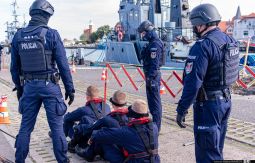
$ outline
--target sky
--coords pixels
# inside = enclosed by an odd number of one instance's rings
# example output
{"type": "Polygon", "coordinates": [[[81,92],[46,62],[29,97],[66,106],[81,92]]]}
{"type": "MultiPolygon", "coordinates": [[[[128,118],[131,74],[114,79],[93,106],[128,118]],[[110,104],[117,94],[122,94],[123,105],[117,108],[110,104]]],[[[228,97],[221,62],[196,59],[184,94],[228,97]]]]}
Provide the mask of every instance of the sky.
{"type": "MultiPolygon", "coordinates": [[[[95,28],[99,27],[103,25],[107,25],[114,26],[118,20],[118,12],[119,4],[120,0],[47,0],[55,7],[55,12],[49,22],[49,26],[58,30],[62,38],[69,38],[67,39],[79,38],[85,28],[87,28],[90,20],[92,20],[94,24],[95,28]]],[[[215,5],[218,9],[221,15],[223,20],[228,20],[235,16],[236,12],[238,6],[240,6],[242,15],[246,15],[255,12],[255,0],[189,0],[190,10],[201,3],[210,3],[215,5]]],[[[12,21],[12,8],[11,4],[13,0],[1,0],[0,11],[0,41],[5,39],[6,32],[5,34],[6,27],[5,23],[8,21],[12,21]]],[[[18,6],[19,21],[24,22],[24,14],[26,22],[28,22],[30,18],[29,13],[28,15],[30,5],[32,4],[33,0],[17,0],[18,6]]]]}

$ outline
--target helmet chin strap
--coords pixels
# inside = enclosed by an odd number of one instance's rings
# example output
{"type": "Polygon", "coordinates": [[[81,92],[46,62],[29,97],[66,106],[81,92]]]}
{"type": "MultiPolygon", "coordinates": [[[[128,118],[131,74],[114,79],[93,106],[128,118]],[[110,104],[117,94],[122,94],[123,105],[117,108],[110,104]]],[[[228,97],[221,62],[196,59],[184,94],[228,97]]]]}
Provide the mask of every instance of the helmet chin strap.
{"type": "Polygon", "coordinates": [[[203,33],[208,29],[208,25],[206,25],[206,29],[205,27],[202,31],[199,32],[196,26],[193,27],[193,31],[199,39],[200,38],[201,38],[203,33]]]}

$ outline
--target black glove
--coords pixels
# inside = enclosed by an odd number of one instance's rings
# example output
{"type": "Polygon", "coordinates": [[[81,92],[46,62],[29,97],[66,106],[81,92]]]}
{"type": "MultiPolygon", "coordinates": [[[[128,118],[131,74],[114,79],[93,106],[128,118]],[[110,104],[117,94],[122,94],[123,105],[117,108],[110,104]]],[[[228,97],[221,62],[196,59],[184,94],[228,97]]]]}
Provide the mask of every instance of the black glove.
{"type": "Polygon", "coordinates": [[[176,119],[177,124],[182,128],[186,128],[186,124],[184,123],[185,121],[185,117],[187,113],[182,114],[184,115],[177,114],[176,119]]]}
{"type": "Polygon", "coordinates": [[[66,91],[65,96],[65,100],[67,100],[69,96],[69,100],[68,105],[71,105],[73,103],[74,99],[74,93],[67,93],[66,91]]]}
{"type": "Polygon", "coordinates": [[[23,92],[23,88],[22,87],[20,88],[16,88],[16,87],[11,91],[17,91],[17,99],[19,100],[22,96],[23,92]]]}

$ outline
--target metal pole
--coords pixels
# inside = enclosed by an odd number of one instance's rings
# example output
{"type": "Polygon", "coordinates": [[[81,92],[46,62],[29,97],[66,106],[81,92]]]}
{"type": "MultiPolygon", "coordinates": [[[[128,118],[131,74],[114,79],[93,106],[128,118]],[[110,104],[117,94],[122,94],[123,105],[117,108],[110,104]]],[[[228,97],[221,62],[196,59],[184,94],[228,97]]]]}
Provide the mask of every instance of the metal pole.
{"type": "Polygon", "coordinates": [[[138,90],[138,89],[135,83],[132,79],[131,77],[125,68],[123,64],[122,66],[121,66],[124,72],[133,86],[134,87],[137,92],[138,90]]]}
{"type": "Polygon", "coordinates": [[[165,86],[168,91],[172,96],[174,99],[176,96],[168,86],[165,81],[161,78],[161,81],[164,86],[165,86]]]}
{"type": "Polygon", "coordinates": [[[108,68],[106,65],[105,75],[106,77],[104,85],[104,101],[106,104],[107,96],[107,87],[108,73],[108,68]]]}
{"type": "Polygon", "coordinates": [[[247,62],[249,50],[251,38],[249,36],[248,42],[246,48],[246,50],[244,62],[244,68],[247,64],[247,62]]]}
{"type": "Polygon", "coordinates": [[[109,63],[108,65],[107,63],[106,67],[108,67],[111,72],[116,80],[120,86],[121,88],[122,86],[121,81],[119,80],[116,74],[109,63]]]}

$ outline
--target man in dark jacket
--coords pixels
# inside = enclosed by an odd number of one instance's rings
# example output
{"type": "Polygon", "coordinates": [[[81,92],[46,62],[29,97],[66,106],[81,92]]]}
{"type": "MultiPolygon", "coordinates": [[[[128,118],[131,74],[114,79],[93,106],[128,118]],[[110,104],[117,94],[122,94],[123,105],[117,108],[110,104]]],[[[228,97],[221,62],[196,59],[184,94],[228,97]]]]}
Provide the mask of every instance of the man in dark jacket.
{"type": "Polygon", "coordinates": [[[32,3],[29,12],[31,19],[27,27],[24,28],[17,31],[12,41],[11,54],[11,75],[17,91],[17,96],[19,100],[19,111],[22,115],[22,119],[20,129],[15,142],[16,151],[15,155],[17,163],[24,163],[29,151],[30,136],[35,124],[38,113],[43,102],[45,108],[49,125],[52,133],[53,147],[54,153],[56,158],[59,163],[65,163],[69,161],[66,155],[67,147],[66,138],[63,131],[63,117],[68,107],[65,105],[59,84],[58,84],[60,77],[63,81],[65,89],[65,99],[70,98],[68,104],[71,105],[74,99],[75,90],[74,89],[72,78],[66,56],[65,48],[57,31],[47,26],[49,19],[54,14],[54,8],[47,0],[37,0],[32,3]]]}
{"type": "MultiPolygon", "coordinates": [[[[95,123],[92,125],[86,125],[82,124],[75,127],[75,134],[80,134],[84,135],[82,141],[86,141],[90,138],[92,133],[94,130],[98,130],[104,127],[105,128],[119,128],[119,127],[127,125],[128,121],[128,119],[126,115],[128,113],[128,109],[124,106],[126,106],[126,95],[124,92],[120,91],[116,91],[110,99],[111,104],[112,102],[112,107],[113,111],[106,116],[100,119],[95,123]]],[[[84,158],[88,161],[93,161],[96,155],[99,155],[106,160],[112,162],[116,162],[116,163],[123,159],[123,157],[119,158],[119,154],[118,154],[113,157],[112,156],[116,150],[111,150],[113,147],[114,149],[117,147],[113,146],[100,144],[94,144],[90,146],[89,146],[85,149],[78,146],[76,146],[76,153],[80,156],[84,158]],[[114,161],[112,160],[114,157],[114,161]]]]}
{"type": "Polygon", "coordinates": [[[142,50],[141,54],[141,58],[143,62],[143,68],[146,80],[146,90],[148,105],[153,118],[153,122],[155,122],[159,130],[160,130],[161,124],[162,112],[162,108],[160,94],[160,83],[161,77],[160,66],[162,66],[163,62],[163,50],[164,48],[163,43],[159,38],[154,28],[153,24],[149,21],[148,20],[143,22],[142,22],[138,28],[138,32],[142,34],[142,39],[149,42],[147,46],[142,50]]]}
{"type": "Polygon", "coordinates": [[[76,151],[74,149],[78,142],[75,140],[74,136],[74,132],[73,128],[76,122],[86,125],[90,125],[94,123],[97,120],[103,117],[109,113],[110,113],[110,109],[109,105],[104,103],[102,99],[103,98],[99,98],[99,90],[94,86],[89,86],[86,91],[86,98],[87,102],[86,102],[85,106],[81,107],[77,109],[72,112],[68,113],[64,116],[64,129],[65,135],[71,138],[72,139],[68,145],[68,149],[71,153],[76,151]],[[82,120],[84,116],[84,120],[82,122],[82,120]],[[86,116],[86,121],[85,119],[86,116]]]}
{"type": "Polygon", "coordinates": [[[117,145],[119,148],[108,148],[108,150],[111,150],[113,154],[112,155],[109,153],[108,157],[110,157],[112,161],[110,162],[115,162],[116,154],[118,159],[122,158],[121,162],[126,162],[130,163],[132,162],[136,163],[145,162],[160,163],[160,158],[158,154],[158,129],[156,124],[149,119],[149,115],[147,105],[145,101],[141,100],[136,100],[131,107],[128,108],[128,112],[127,116],[130,118],[128,126],[123,126],[119,128],[104,128],[98,131],[94,131],[89,141],[89,144],[93,145],[94,143],[98,144],[107,145],[110,147],[110,145],[117,145]],[[122,149],[122,153],[119,152],[118,149],[122,149]]]}

